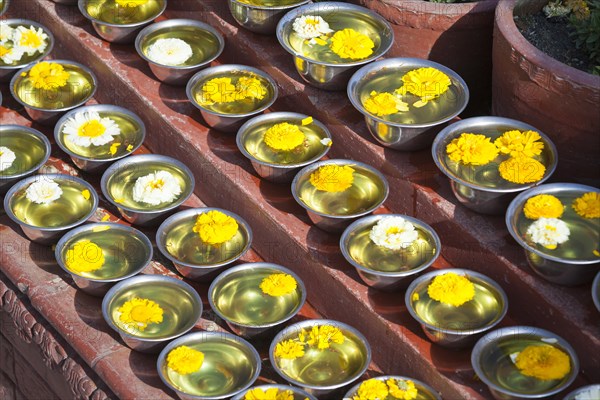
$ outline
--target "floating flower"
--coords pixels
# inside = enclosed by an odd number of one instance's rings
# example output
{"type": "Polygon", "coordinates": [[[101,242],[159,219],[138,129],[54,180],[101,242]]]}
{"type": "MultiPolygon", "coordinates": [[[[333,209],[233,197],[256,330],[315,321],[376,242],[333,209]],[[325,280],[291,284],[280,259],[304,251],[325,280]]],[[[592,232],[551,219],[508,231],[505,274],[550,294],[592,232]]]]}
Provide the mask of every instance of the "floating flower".
{"type": "Polygon", "coordinates": [[[81,192],[82,196],[85,200],[89,200],[91,196],[91,194],[89,190],[86,189],[81,192]]]}
{"type": "Polygon", "coordinates": [[[386,382],[388,386],[390,395],[395,399],[408,400],[412,400],[417,398],[418,394],[418,390],[412,380],[406,380],[388,379],[386,382]]]}
{"type": "Polygon", "coordinates": [[[572,208],[577,212],[577,214],[585,218],[600,218],[600,194],[596,192],[589,192],[574,200],[572,208]]]}
{"type": "Polygon", "coordinates": [[[394,114],[401,111],[404,112],[409,110],[408,103],[403,102],[399,97],[387,92],[383,92],[379,93],[375,91],[371,91],[369,98],[364,101],[363,105],[368,112],[377,116],[384,116],[394,114]]]}
{"type": "Polygon", "coordinates": [[[329,138],[324,138],[320,140],[320,143],[324,146],[331,147],[332,145],[332,140],[329,138]]]}
{"type": "Polygon", "coordinates": [[[0,58],[4,63],[8,64],[12,64],[20,60],[25,52],[21,48],[17,47],[7,47],[4,45],[0,45],[0,58]]]}
{"type": "Polygon", "coordinates": [[[569,239],[570,231],[568,226],[564,221],[554,218],[544,218],[542,217],[531,224],[527,230],[527,234],[535,244],[539,244],[551,250],[556,249],[557,245],[565,242],[569,239]]]}
{"type": "Polygon", "coordinates": [[[563,351],[553,346],[544,344],[542,345],[530,345],[517,354],[515,364],[522,374],[542,380],[552,380],[561,379],[571,371],[569,355],[563,351]]]}
{"type": "Polygon", "coordinates": [[[123,7],[137,7],[145,4],[149,1],[147,0],[115,0],[116,4],[123,7]]]}
{"type": "Polygon", "coordinates": [[[526,131],[522,132],[518,130],[512,130],[504,133],[494,141],[494,143],[502,154],[507,154],[513,157],[532,157],[540,155],[544,147],[544,143],[541,141],[541,137],[538,132],[532,131],[526,131]]]}
{"type": "Polygon", "coordinates": [[[133,199],[137,202],[141,202],[156,205],[167,202],[171,202],[177,198],[181,193],[181,188],[179,183],[175,177],[168,171],[158,171],[138,178],[134,184],[133,193],[133,199]]]}
{"type": "Polygon", "coordinates": [[[448,75],[435,68],[429,67],[424,67],[410,71],[402,76],[403,86],[395,91],[401,94],[412,93],[422,99],[412,105],[416,107],[422,107],[428,102],[437,98],[446,92],[452,83],[448,75]]]}
{"type": "Polygon", "coordinates": [[[584,390],[583,390],[575,396],[575,400],[595,400],[600,399],[600,386],[596,385],[593,386],[588,388],[584,390]]]}
{"type": "Polygon", "coordinates": [[[122,306],[118,308],[119,320],[131,328],[133,328],[143,332],[147,327],[148,325],[153,323],[157,324],[163,322],[163,310],[160,305],[153,301],[148,299],[136,297],[126,302],[122,306]]]}
{"type": "Polygon", "coordinates": [[[428,286],[428,294],[430,298],[445,304],[457,307],[460,306],[473,299],[475,295],[475,285],[465,276],[450,272],[441,275],[437,275],[428,286]]]}
{"type": "Polygon", "coordinates": [[[288,274],[282,273],[276,273],[270,275],[262,280],[260,287],[263,292],[264,293],[274,297],[282,296],[291,293],[295,291],[297,287],[297,282],[293,276],[288,274]]]}
{"type": "Polygon", "coordinates": [[[65,122],[63,132],[68,140],[74,144],[81,147],[98,146],[104,145],[113,141],[115,136],[120,135],[120,129],[118,124],[110,118],[106,117],[102,118],[98,112],[92,111],[86,112],[79,112],[65,122]]]}
{"type": "Polygon", "coordinates": [[[450,160],[467,165],[473,165],[475,166],[488,164],[498,156],[498,150],[495,145],[491,143],[490,138],[482,134],[462,133],[458,138],[454,138],[446,147],[446,151],[450,160]]]}
{"type": "Polygon", "coordinates": [[[184,64],[188,59],[192,57],[193,53],[192,47],[186,41],[176,38],[168,38],[164,39],[157,39],[152,45],[148,47],[147,55],[149,59],[157,63],[165,65],[176,66],[184,64]]]}
{"type": "Polygon", "coordinates": [[[354,178],[353,176],[354,170],[353,168],[347,165],[343,166],[333,164],[329,164],[320,167],[310,175],[310,183],[318,190],[329,192],[341,192],[346,190],[352,186],[354,178]]]}
{"type": "Polygon", "coordinates": [[[206,243],[213,245],[220,244],[226,242],[234,237],[238,231],[238,223],[234,218],[226,214],[216,210],[212,210],[197,216],[193,231],[199,234],[201,240],[206,243]]]}
{"type": "Polygon", "coordinates": [[[31,56],[38,52],[42,53],[46,49],[48,36],[43,30],[42,28],[36,28],[31,25],[29,29],[24,26],[19,26],[15,29],[13,42],[15,47],[18,47],[31,56]]]}
{"type": "Polygon", "coordinates": [[[318,16],[305,15],[295,19],[292,27],[294,31],[300,38],[305,39],[311,39],[331,33],[333,30],[329,28],[329,25],[322,17],[318,16]]]}
{"type": "Polygon", "coordinates": [[[16,155],[15,154],[12,150],[7,147],[3,146],[0,146],[0,171],[3,171],[11,167],[16,159],[16,155]]]}
{"type": "Polygon", "coordinates": [[[377,224],[372,228],[369,237],[377,245],[392,250],[398,250],[408,248],[418,237],[418,232],[412,223],[401,217],[385,217],[379,220],[377,224]]]}
{"type": "Polygon", "coordinates": [[[530,219],[547,218],[560,218],[562,215],[564,210],[564,206],[558,198],[554,196],[545,194],[541,194],[529,198],[524,205],[523,211],[526,217],[530,219]]]}
{"type": "Polygon", "coordinates": [[[117,142],[113,143],[112,143],[109,149],[109,153],[112,155],[115,155],[117,153],[119,145],[120,147],[121,145],[121,143],[117,142]]]}
{"type": "Polygon", "coordinates": [[[69,72],[65,71],[61,64],[46,62],[40,62],[32,67],[29,73],[30,79],[35,89],[54,90],[66,86],[70,76],[69,72]]]}
{"type": "Polygon", "coordinates": [[[351,400],[385,400],[388,395],[388,386],[383,381],[376,379],[369,379],[362,382],[358,388],[356,395],[353,396],[351,400]]]}
{"type": "Polygon", "coordinates": [[[542,179],[547,168],[540,162],[532,158],[524,157],[512,157],[500,163],[498,169],[501,177],[507,181],[519,184],[533,183],[542,179]]]}
{"type": "Polygon", "coordinates": [[[334,33],[331,39],[330,48],[332,52],[345,59],[360,60],[368,57],[373,53],[374,43],[368,36],[350,28],[347,28],[334,33]]]}
{"type": "Polygon", "coordinates": [[[299,358],[304,356],[304,345],[294,340],[286,340],[276,344],[274,352],[275,357],[285,359],[294,359],[299,358]]]}
{"type": "Polygon", "coordinates": [[[267,94],[267,89],[261,80],[253,76],[243,76],[238,79],[236,85],[236,89],[240,97],[244,99],[253,99],[260,100],[264,99],[267,94]]]}
{"type": "Polygon", "coordinates": [[[301,124],[302,126],[306,126],[311,124],[312,122],[313,124],[313,118],[310,116],[303,119],[302,118],[301,124]]]}
{"type": "Polygon", "coordinates": [[[42,177],[41,179],[29,185],[29,186],[26,190],[26,198],[32,202],[39,204],[48,204],[60,198],[63,192],[58,183],[51,179],[47,179],[42,177]]]}
{"type": "Polygon", "coordinates": [[[262,81],[254,76],[240,76],[234,85],[232,78],[226,77],[212,79],[203,84],[201,91],[197,97],[199,103],[205,105],[211,105],[217,103],[227,103],[249,99],[250,100],[262,100],[267,95],[268,91],[262,81]]]}
{"type": "Polygon", "coordinates": [[[102,249],[92,241],[85,239],[77,242],[67,250],[65,257],[65,263],[67,268],[72,271],[77,273],[92,272],[101,268],[105,262],[105,258],[102,249]]]}
{"type": "Polygon", "coordinates": [[[263,139],[266,145],[273,150],[278,151],[289,151],[294,149],[303,144],[305,140],[305,135],[298,126],[285,122],[276,124],[269,128],[264,134],[263,139]]]}
{"type": "Polygon", "coordinates": [[[294,400],[294,393],[290,390],[280,390],[277,388],[269,388],[265,390],[259,388],[255,388],[247,391],[245,395],[244,400],[294,400]]]}
{"type": "Polygon", "coordinates": [[[14,37],[14,28],[13,28],[5,22],[0,21],[0,45],[4,45],[8,42],[12,42],[14,37]]]}
{"type": "MultiPolygon", "coordinates": [[[[319,350],[328,349],[332,343],[343,344],[345,340],[345,337],[340,329],[336,327],[329,325],[323,325],[319,326],[313,326],[309,333],[306,339],[306,344],[310,346],[318,348],[319,350]]],[[[300,335],[300,340],[303,341],[302,339],[305,337],[305,333],[303,331],[300,335]]]]}
{"type": "Polygon", "coordinates": [[[175,348],[169,352],[166,358],[168,368],[169,368],[181,375],[187,375],[197,371],[201,368],[204,360],[204,354],[201,352],[184,345],[175,348]]]}

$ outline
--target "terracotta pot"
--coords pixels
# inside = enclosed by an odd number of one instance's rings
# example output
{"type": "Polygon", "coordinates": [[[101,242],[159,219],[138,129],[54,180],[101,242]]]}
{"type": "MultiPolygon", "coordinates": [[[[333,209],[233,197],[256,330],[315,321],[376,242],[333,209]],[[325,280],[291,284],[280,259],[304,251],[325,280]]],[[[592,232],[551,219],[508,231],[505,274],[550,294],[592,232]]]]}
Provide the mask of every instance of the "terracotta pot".
{"type": "Polygon", "coordinates": [[[554,179],[580,182],[595,186],[600,185],[600,77],[575,69],[552,58],[536,48],[523,37],[516,26],[513,19],[515,15],[523,15],[538,12],[549,0],[500,0],[496,14],[493,51],[493,114],[520,120],[532,125],[549,135],[558,148],[558,166],[554,179]]]}
{"type": "Polygon", "coordinates": [[[467,82],[471,95],[470,103],[463,115],[489,114],[491,98],[491,59],[494,10],[498,0],[485,0],[468,3],[435,3],[422,0],[356,0],[352,2],[361,4],[379,13],[392,24],[395,36],[395,42],[386,57],[414,57],[433,60],[454,70],[467,82]]]}

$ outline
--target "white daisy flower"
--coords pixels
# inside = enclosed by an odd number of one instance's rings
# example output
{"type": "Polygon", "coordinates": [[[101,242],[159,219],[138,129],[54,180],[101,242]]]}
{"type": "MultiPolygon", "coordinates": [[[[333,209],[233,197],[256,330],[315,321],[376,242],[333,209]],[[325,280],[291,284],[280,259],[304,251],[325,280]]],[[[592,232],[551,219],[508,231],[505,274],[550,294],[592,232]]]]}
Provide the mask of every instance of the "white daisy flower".
{"type": "Polygon", "coordinates": [[[12,64],[19,61],[23,57],[24,51],[19,47],[14,47],[10,48],[0,44],[0,58],[4,63],[8,64],[12,64]]]}
{"type": "Polygon", "coordinates": [[[315,16],[307,15],[296,18],[293,23],[293,30],[300,38],[305,39],[312,39],[333,32],[333,30],[329,28],[329,24],[320,16],[315,16]]]}
{"type": "Polygon", "coordinates": [[[148,48],[147,54],[148,58],[157,63],[174,66],[182,65],[193,55],[193,51],[190,45],[181,39],[173,38],[168,38],[166,39],[159,39],[148,48]]]}
{"type": "Polygon", "coordinates": [[[8,42],[13,40],[14,32],[15,30],[5,22],[0,22],[0,45],[4,45],[8,42]]]}
{"type": "Polygon", "coordinates": [[[166,171],[158,171],[136,179],[133,191],[133,199],[137,202],[147,203],[153,205],[158,205],[165,202],[171,202],[177,198],[177,196],[181,194],[181,188],[178,182],[172,174],[166,171]]]}
{"type": "Polygon", "coordinates": [[[24,26],[19,26],[15,29],[13,44],[14,42],[15,47],[19,47],[30,56],[34,55],[37,52],[43,52],[46,48],[48,44],[48,35],[44,32],[42,28],[36,28],[31,25],[29,29],[24,26]]]}
{"type": "Polygon", "coordinates": [[[370,233],[370,238],[376,245],[384,247],[391,250],[396,250],[408,248],[418,237],[418,232],[412,223],[401,217],[384,217],[373,227],[370,233]]]}
{"type": "Polygon", "coordinates": [[[600,399],[600,385],[594,385],[589,388],[585,390],[584,390],[575,396],[575,400],[595,400],[600,399]]]}
{"type": "Polygon", "coordinates": [[[570,230],[565,222],[556,218],[540,218],[532,223],[527,230],[527,233],[532,241],[545,247],[553,250],[559,244],[566,242],[568,239],[570,234],[570,230]]]}
{"type": "Polygon", "coordinates": [[[48,204],[60,198],[63,192],[58,183],[55,182],[51,179],[47,179],[43,177],[40,180],[30,184],[26,191],[26,198],[32,202],[39,204],[48,204]]]}
{"type": "Polygon", "coordinates": [[[117,123],[113,120],[107,117],[101,118],[98,112],[92,111],[82,112],[77,113],[72,117],[67,120],[63,129],[63,133],[69,141],[78,146],[84,147],[104,145],[113,141],[115,136],[120,135],[120,129],[117,123]]]}
{"type": "Polygon", "coordinates": [[[3,171],[11,167],[16,158],[16,156],[14,152],[8,148],[4,146],[0,146],[0,171],[3,171]]]}

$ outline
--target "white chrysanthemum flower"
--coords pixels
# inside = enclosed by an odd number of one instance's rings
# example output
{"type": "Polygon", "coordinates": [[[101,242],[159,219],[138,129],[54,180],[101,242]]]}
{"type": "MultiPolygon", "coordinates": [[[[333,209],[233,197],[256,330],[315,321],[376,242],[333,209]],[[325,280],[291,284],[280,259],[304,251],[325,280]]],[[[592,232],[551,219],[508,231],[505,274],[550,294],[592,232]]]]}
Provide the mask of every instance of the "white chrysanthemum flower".
{"type": "Polygon", "coordinates": [[[4,146],[0,146],[0,171],[3,171],[11,167],[16,158],[16,156],[14,152],[8,148],[4,146]]]}
{"type": "Polygon", "coordinates": [[[169,38],[165,39],[159,39],[148,48],[147,54],[148,58],[157,63],[165,65],[176,66],[184,64],[193,54],[193,51],[191,46],[183,40],[175,38],[169,38]]]}
{"type": "Polygon", "coordinates": [[[13,40],[14,32],[15,30],[5,22],[0,22],[0,45],[4,45],[8,42],[13,40]]]}
{"type": "Polygon", "coordinates": [[[32,202],[39,204],[48,204],[60,198],[63,192],[58,183],[55,182],[51,179],[47,179],[43,177],[40,180],[30,184],[26,191],[26,198],[32,202]]]}
{"type": "Polygon", "coordinates": [[[12,64],[19,61],[23,57],[24,51],[19,47],[14,47],[10,48],[0,44],[0,58],[4,63],[8,64],[12,64]]]}
{"type": "Polygon", "coordinates": [[[566,242],[568,239],[570,234],[570,230],[565,222],[556,218],[540,218],[532,223],[527,230],[527,233],[533,242],[541,245],[550,249],[556,248],[557,245],[566,242]]]}
{"type": "Polygon", "coordinates": [[[293,23],[293,30],[300,38],[305,39],[312,39],[333,32],[330,28],[328,23],[320,16],[315,16],[307,15],[296,18],[293,23]]]}
{"type": "Polygon", "coordinates": [[[88,147],[92,145],[97,146],[104,145],[113,141],[115,136],[120,135],[120,129],[117,123],[113,120],[107,117],[101,118],[98,112],[92,111],[87,112],[81,112],[77,113],[66,121],[63,131],[67,139],[77,146],[88,147]]]}
{"type": "Polygon", "coordinates": [[[133,199],[137,202],[147,203],[153,205],[158,205],[165,202],[171,202],[177,198],[177,196],[181,194],[181,188],[178,182],[172,174],[166,171],[158,171],[136,179],[133,191],[133,199]]]}
{"type": "Polygon", "coordinates": [[[18,26],[15,30],[13,43],[15,47],[19,47],[30,56],[35,54],[37,52],[43,52],[46,48],[48,44],[48,35],[44,32],[42,28],[36,28],[31,25],[29,29],[24,26],[18,26]]]}
{"type": "Polygon", "coordinates": [[[395,250],[404,249],[410,246],[418,237],[418,232],[412,223],[401,217],[384,217],[373,227],[370,233],[370,238],[376,245],[384,247],[388,249],[395,250]]]}
{"type": "Polygon", "coordinates": [[[581,392],[575,396],[575,400],[596,400],[600,399],[600,385],[596,384],[581,392]]]}

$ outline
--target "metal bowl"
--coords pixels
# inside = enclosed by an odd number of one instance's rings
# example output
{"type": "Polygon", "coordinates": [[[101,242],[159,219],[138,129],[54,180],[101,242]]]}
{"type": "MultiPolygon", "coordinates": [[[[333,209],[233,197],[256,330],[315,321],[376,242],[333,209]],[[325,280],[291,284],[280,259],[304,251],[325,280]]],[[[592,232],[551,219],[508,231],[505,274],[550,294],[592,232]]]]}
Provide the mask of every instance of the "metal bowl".
{"type": "Polygon", "coordinates": [[[593,394],[589,392],[587,399],[594,399],[593,395],[595,394],[598,395],[594,398],[598,398],[600,395],[600,384],[589,385],[583,386],[571,392],[566,396],[565,396],[563,400],[579,400],[578,396],[584,395],[587,392],[593,391],[593,394]]]}
{"type": "Polygon", "coordinates": [[[17,181],[33,174],[41,168],[47,161],[51,152],[51,144],[45,135],[38,131],[32,128],[18,125],[6,125],[2,124],[0,127],[0,141],[1,145],[10,149],[17,155],[26,155],[26,157],[19,157],[14,161],[21,160],[10,167],[0,171],[0,194],[4,194],[17,181]]]}
{"type": "MultiPolygon", "coordinates": [[[[436,134],[451,120],[464,110],[469,100],[469,90],[464,80],[454,71],[438,63],[428,60],[413,58],[392,58],[374,62],[361,68],[351,77],[347,89],[348,96],[353,106],[365,117],[365,121],[370,133],[383,146],[402,151],[412,151],[424,149],[430,146],[436,134]],[[452,83],[447,92],[433,101],[439,108],[434,116],[429,111],[433,105],[427,105],[419,109],[412,109],[415,116],[411,115],[407,117],[394,120],[373,115],[364,108],[363,101],[373,90],[391,92],[403,85],[401,79],[403,75],[412,70],[425,67],[431,67],[441,71],[449,77],[452,83]],[[412,123],[413,118],[418,119],[422,122],[412,123]]],[[[402,117],[406,114],[397,114],[402,117]]]]}
{"type": "Polygon", "coordinates": [[[92,185],[80,178],[68,175],[56,174],[44,174],[31,176],[21,180],[12,186],[4,197],[4,209],[8,217],[20,226],[26,236],[34,242],[47,245],[55,243],[69,230],[87,221],[95,212],[98,205],[98,196],[92,185]],[[63,193],[60,199],[54,201],[52,207],[48,204],[37,205],[27,199],[25,193],[30,184],[40,180],[48,180],[48,178],[62,185],[63,193]],[[85,190],[89,191],[89,199],[85,198],[81,193],[85,190]],[[29,218],[35,218],[32,222],[29,218]]]}
{"type": "Polygon", "coordinates": [[[209,127],[225,132],[237,132],[240,127],[251,117],[262,112],[270,107],[276,101],[278,94],[277,83],[266,73],[259,69],[242,65],[228,64],[207,68],[195,74],[189,81],[186,87],[186,93],[188,98],[193,105],[199,109],[202,116],[209,127]],[[269,97],[259,108],[250,112],[238,114],[226,114],[220,113],[210,110],[199,104],[196,98],[196,94],[202,88],[203,83],[213,78],[219,77],[234,73],[245,73],[257,75],[263,79],[268,85],[269,97]]]}
{"type": "Polygon", "coordinates": [[[599,312],[600,312],[600,273],[599,271],[594,279],[592,286],[592,296],[594,304],[599,312]]]}
{"type": "MultiPolygon", "coordinates": [[[[66,272],[70,274],[76,286],[86,293],[95,296],[103,296],[116,283],[140,273],[152,260],[152,243],[144,234],[136,229],[121,224],[111,223],[95,223],[81,226],[70,231],[60,239],[55,248],[55,257],[59,266],[66,272]],[[101,248],[107,262],[97,271],[83,273],[70,270],[66,264],[67,252],[81,240],[89,240],[101,248]]],[[[95,252],[89,257],[98,257],[95,252]]]]}
{"type": "Polygon", "coordinates": [[[508,307],[508,299],[503,289],[494,281],[485,275],[465,269],[443,269],[427,273],[414,280],[409,286],[405,294],[405,304],[411,316],[418,321],[429,340],[441,346],[454,348],[470,346],[486,332],[498,324],[506,315],[508,307]],[[475,298],[458,307],[443,304],[430,298],[427,294],[427,289],[432,280],[436,277],[450,272],[468,277],[475,286],[475,298]]]}
{"type": "Polygon", "coordinates": [[[209,282],[226,266],[241,258],[250,248],[252,241],[252,231],[248,223],[238,215],[229,211],[218,208],[205,207],[183,210],[166,219],[159,227],[156,234],[156,243],[160,252],[171,261],[179,272],[186,278],[198,281],[209,282]],[[235,219],[238,224],[238,233],[229,241],[217,246],[206,245],[192,229],[198,216],[209,211],[219,211],[235,219]],[[211,258],[210,255],[204,256],[205,253],[213,253],[211,258]]]}
{"type": "MultiPolygon", "coordinates": [[[[0,65],[0,82],[9,82],[18,70],[28,67],[48,56],[53,49],[55,40],[53,35],[49,29],[35,21],[15,18],[16,19],[8,19],[2,20],[2,23],[10,26],[16,26],[23,25],[27,27],[33,26],[36,28],[41,28],[48,37],[48,44],[43,53],[35,56],[22,56],[27,58],[26,62],[15,65],[0,65]]],[[[7,9],[9,4],[8,0],[4,0],[4,10],[0,10],[0,16],[7,9]]]]}
{"type": "Polygon", "coordinates": [[[195,182],[194,177],[190,169],[180,161],[170,157],[153,154],[146,154],[127,157],[112,164],[103,174],[101,180],[101,189],[103,194],[108,201],[118,208],[120,214],[130,223],[142,226],[151,226],[159,224],[163,219],[172,213],[193,194],[195,182]],[[176,200],[168,204],[148,207],[142,207],[130,197],[130,192],[138,178],[160,170],[165,170],[169,172],[179,181],[182,192],[176,200]]]}
{"type": "Polygon", "coordinates": [[[229,0],[228,2],[230,11],[236,22],[244,28],[256,33],[270,35],[276,32],[278,22],[289,10],[308,3],[312,0],[290,0],[277,3],[284,5],[270,6],[262,6],[250,4],[237,0],[229,0]]]}
{"type": "Polygon", "coordinates": [[[261,389],[264,391],[271,389],[277,389],[281,391],[291,391],[293,395],[293,400],[317,400],[316,398],[305,391],[301,389],[291,386],[280,384],[262,384],[264,385],[255,386],[248,389],[244,391],[232,398],[232,400],[245,400],[245,395],[251,391],[255,389],[261,389]]]}
{"type": "MultiPolygon", "coordinates": [[[[273,112],[255,117],[246,122],[239,130],[236,138],[237,146],[241,153],[251,161],[252,165],[260,177],[276,183],[290,182],[301,168],[322,158],[328,153],[330,145],[322,144],[320,140],[327,139],[331,140],[331,135],[327,127],[317,120],[313,120],[306,128],[312,136],[305,146],[307,150],[301,155],[302,159],[292,161],[288,163],[270,161],[259,154],[277,155],[277,153],[269,149],[264,143],[263,136],[266,129],[276,124],[286,122],[296,125],[301,125],[302,121],[310,116],[292,112],[273,112]]],[[[282,152],[282,154],[290,154],[290,152],[282,152]]]]}
{"type": "Polygon", "coordinates": [[[60,118],[55,127],[54,132],[55,142],[64,152],[68,154],[73,162],[80,169],[92,173],[98,173],[103,171],[107,168],[109,164],[125,157],[133,153],[142,145],[145,138],[146,132],[145,124],[137,115],[126,109],[118,106],[105,104],[95,104],[97,105],[84,106],[70,111],[60,118]],[[65,136],[63,133],[64,126],[69,118],[73,118],[76,114],[84,112],[98,112],[102,118],[108,117],[114,120],[121,130],[121,134],[115,137],[115,140],[103,146],[91,146],[87,148],[83,148],[65,140],[65,136]],[[114,155],[110,155],[110,148],[113,143],[121,143],[114,155]]]}
{"type": "Polygon", "coordinates": [[[354,222],[345,230],[340,239],[340,246],[342,254],[347,261],[354,266],[361,279],[369,286],[380,290],[391,291],[406,288],[410,280],[432,265],[439,256],[441,251],[441,243],[438,235],[431,227],[422,221],[405,215],[395,214],[378,214],[364,217],[354,222]],[[401,217],[414,225],[420,237],[407,248],[399,250],[389,250],[376,245],[369,237],[369,232],[384,217],[401,217]]]}
{"type": "Polygon", "coordinates": [[[337,2],[323,2],[308,4],[289,11],[278,23],[276,32],[279,43],[294,57],[294,63],[301,78],[311,85],[323,90],[341,90],[345,89],[351,76],[360,66],[371,62],[384,55],[391,47],[394,41],[394,34],[390,24],[378,14],[366,8],[349,3],[337,2]],[[336,63],[319,61],[305,56],[295,48],[291,40],[294,19],[305,15],[311,15],[320,16],[329,22],[331,26],[340,25],[338,29],[353,27],[360,29],[369,29],[377,31],[379,43],[375,40],[377,47],[371,56],[366,59],[344,63],[336,63]]]}
{"type": "Polygon", "coordinates": [[[489,332],[476,343],[471,354],[471,363],[477,375],[488,387],[494,398],[500,400],[537,399],[549,397],[558,393],[568,387],[575,379],[579,371],[579,361],[574,349],[564,339],[553,333],[540,328],[525,326],[512,326],[489,332]],[[548,339],[557,347],[569,355],[571,362],[571,370],[562,380],[541,380],[521,374],[511,361],[510,354],[521,351],[528,345],[537,344],[549,344],[548,339]],[[535,381],[547,383],[538,390],[534,390],[535,381]],[[519,387],[512,387],[508,385],[511,381],[511,377],[519,387]],[[499,377],[495,375],[501,372],[508,376],[499,377]]]}
{"type": "Polygon", "coordinates": [[[538,185],[550,178],[557,166],[557,150],[550,138],[529,124],[508,118],[486,116],[465,119],[452,124],[443,129],[436,137],[433,143],[432,152],[434,161],[442,173],[449,177],[453,193],[461,204],[479,213],[486,214],[503,214],[516,193],[538,185]],[[514,129],[523,130],[531,130],[539,133],[544,144],[544,149],[541,156],[545,159],[546,170],[543,178],[534,183],[524,184],[511,183],[502,179],[497,172],[498,163],[493,161],[489,165],[472,168],[468,166],[461,168],[447,158],[446,147],[452,140],[465,132],[485,134],[493,140],[505,132],[514,129]],[[496,182],[500,182],[501,187],[497,187],[496,182]]]}
{"type": "Polygon", "coordinates": [[[549,281],[557,284],[570,286],[583,284],[591,281],[600,269],[600,258],[592,252],[598,249],[598,241],[600,237],[600,222],[596,219],[585,219],[578,216],[572,209],[569,203],[565,204],[565,201],[574,199],[588,192],[600,192],[598,188],[572,183],[555,183],[537,186],[521,193],[509,204],[505,220],[510,234],[524,250],[530,267],[539,275],[549,281]],[[526,234],[527,227],[532,221],[523,216],[523,208],[528,198],[541,194],[555,195],[566,205],[562,219],[569,225],[577,222],[587,224],[575,230],[571,225],[571,231],[579,231],[583,229],[582,234],[591,239],[586,245],[582,240],[577,240],[577,246],[572,246],[570,252],[566,244],[559,245],[567,251],[561,255],[555,252],[559,250],[545,251],[543,247],[529,241],[526,234]],[[596,241],[590,236],[595,234],[596,241]],[[576,253],[577,248],[581,249],[586,248],[576,253]],[[580,253],[584,253],[583,258],[580,253]]]}
{"type": "Polygon", "coordinates": [[[176,392],[178,397],[185,400],[208,400],[227,399],[246,390],[258,379],[261,369],[261,358],[255,348],[245,340],[229,333],[223,332],[195,332],[181,337],[171,342],[158,356],[157,365],[158,374],[165,385],[176,392]],[[204,361],[199,371],[188,375],[180,375],[167,367],[166,360],[168,353],[179,346],[187,346],[204,353],[204,361]]]}
{"type": "Polygon", "coordinates": [[[81,106],[93,97],[97,88],[97,79],[93,72],[87,67],[73,61],[65,60],[52,60],[51,63],[61,64],[73,76],[69,78],[68,85],[58,91],[34,89],[26,75],[34,65],[24,68],[14,75],[10,83],[10,90],[15,100],[23,106],[28,114],[34,121],[44,125],[54,125],[62,114],[70,110],[81,106]]]}
{"type": "Polygon", "coordinates": [[[319,228],[329,232],[341,232],[355,220],[376,210],[387,198],[389,191],[389,186],[385,177],[377,170],[366,164],[351,160],[332,159],[317,162],[303,168],[295,177],[291,186],[293,196],[297,203],[307,210],[308,215],[312,222],[319,228]],[[310,184],[310,175],[320,167],[331,164],[352,166],[361,178],[360,182],[355,181],[352,187],[341,193],[331,193],[319,191],[310,184]],[[353,210],[348,210],[349,199],[356,204],[353,210]],[[345,197],[341,194],[353,191],[345,197]],[[358,187],[354,192],[353,186],[358,187]],[[371,187],[363,187],[367,184],[371,187]]]}
{"type": "Polygon", "coordinates": [[[288,321],[296,315],[304,305],[306,298],[306,289],[302,280],[292,271],[282,266],[275,264],[263,262],[259,263],[249,263],[230,268],[217,276],[210,286],[208,293],[209,304],[215,313],[226,322],[235,334],[248,338],[271,332],[277,327],[288,321]],[[279,274],[281,273],[291,275],[297,282],[296,290],[292,293],[282,296],[274,297],[263,293],[259,286],[262,280],[272,274],[279,274]]]}
{"type": "Polygon", "coordinates": [[[175,278],[159,275],[140,275],[129,278],[118,283],[107,292],[102,301],[102,314],[109,327],[117,332],[128,347],[136,351],[148,353],[157,353],[170,341],[190,331],[200,319],[203,307],[201,299],[197,292],[188,284],[175,278]],[[119,321],[118,310],[125,302],[137,297],[148,299],[157,303],[163,310],[163,322],[155,324],[151,324],[143,331],[135,327],[124,325],[119,321]]]}
{"type": "MultiPolygon", "coordinates": [[[[413,382],[418,391],[418,400],[442,400],[442,398],[437,391],[436,391],[428,385],[420,381],[415,379],[402,376],[390,375],[386,375],[373,378],[374,379],[384,382],[389,379],[404,380],[409,380],[413,382]]],[[[357,395],[358,389],[363,382],[360,382],[353,386],[343,397],[351,399],[357,395]]]]}
{"type": "Polygon", "coordinates": [[[160,16],[165,10],[167,5],[167,0],[151,0],[147,3],[141,6],[120,8],[111,0],[79,0],[78,5],[80,11],[83,16],[91,21],[94,29],[101,38],[109,42],[118,43],[130,43],[134,41],[139,31],[144,27],[160,16]],[[110,21],[104,20],[105,16],[110,17],[110,21]]]}

